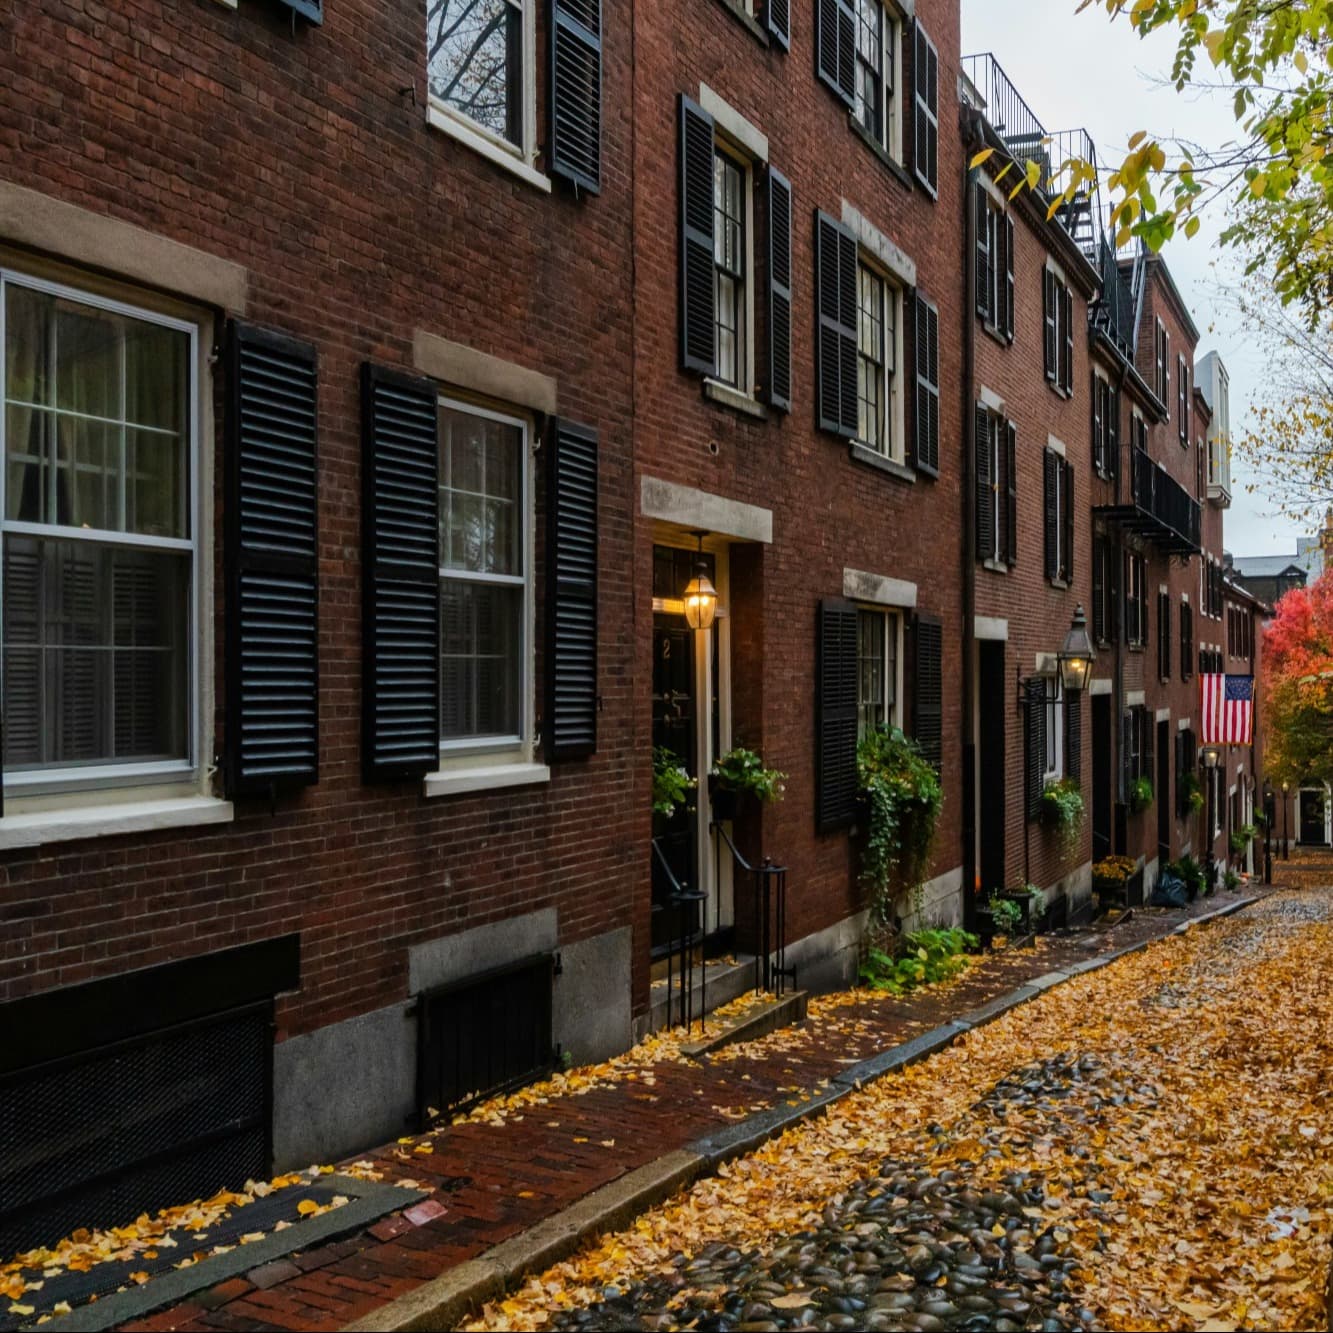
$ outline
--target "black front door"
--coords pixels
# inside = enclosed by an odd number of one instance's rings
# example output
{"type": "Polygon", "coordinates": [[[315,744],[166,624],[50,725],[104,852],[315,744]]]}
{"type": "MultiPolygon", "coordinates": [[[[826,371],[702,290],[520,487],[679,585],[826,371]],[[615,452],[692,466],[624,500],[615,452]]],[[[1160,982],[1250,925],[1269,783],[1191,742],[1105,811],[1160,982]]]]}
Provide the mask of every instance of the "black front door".
{"type": "Polygon", "coordinates": [[[1094,860],[1099,860],[1111,854],[1112,838],[1112,791],[1113,787],[1111,695],[1096,695],[1091,698],[1092,710],[1092,832],[1094,860]]]}
{"type": "Polygon", "coordinates": [[[1317,790],[1302,790],[1300,794],[1300,823],[1299,836],[1301,844],[1312,845],[1323,845],[1325,841],[1325,795],[1317,790]]]}
{"type": "MultiPolygon", "coordinates": [[[[699,734],[698,668],[696,658],[696,633],[675,609],[700,557],[695,552],[657,545],[654,549],[653,593],[656,604],[671,603],[671,609],[655,611],[653,639],[653,753],[667,752],[702,786],[699,734]]],[[[653,814],[653,836],[656,847],[652,860],[652,942],[654,950],[662,950],[679,937],[682,923],[670,900],[676,883],[692,891],[700,888],[697,804],[700,790],[697,786],[684,805],[678,806],[671,815],[653,814]]],[[[713,556],[704,557],[710,578],[716,578],[713,556]]],[[[710,714],[716,718],[715,702],[710,714]]]]}
{"type": "Polygon", "coordinates": [[[1005,643],[983,640],[978,643],[979,730],[978,739],[978,817],[979,847],[978,868],[982,901],[988,900],[992,891],[1005,888],[1005,799],[1009,786],[1005,773],[1005,643]]]}
{"type": "Polygon", "coordinates": [[[1158,831],[1158,851],[1159,863],[1163,865],[1170,860],[1170,829],[1172,804],[1169,798],[1170,786],[1170,725],[1169,720],[1157,723],[1157,749],[1156,799],[1158,831]]]}

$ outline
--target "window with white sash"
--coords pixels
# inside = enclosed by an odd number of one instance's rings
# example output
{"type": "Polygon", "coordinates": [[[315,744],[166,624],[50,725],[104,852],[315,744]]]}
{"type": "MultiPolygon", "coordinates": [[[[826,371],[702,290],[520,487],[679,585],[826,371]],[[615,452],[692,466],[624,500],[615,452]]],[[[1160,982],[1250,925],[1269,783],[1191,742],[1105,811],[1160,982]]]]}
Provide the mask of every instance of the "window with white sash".
{"type": "Polygon", "coordinates": [[[81,786],[170,782],[197,772],[195,680],[199,667],[197,326],[61,285],[0,270],[0,319],[4,348],[0,427],[5,463],[2,480],[4,771],[10,793],[62,791],[81,786]]]}
{"type": "Polygon", "coordinates": [[[532,584],[529,426],[527,420],[444,399],[440,404],[441,745],[444,750],[517,747],[530,742],[532,584]]]}

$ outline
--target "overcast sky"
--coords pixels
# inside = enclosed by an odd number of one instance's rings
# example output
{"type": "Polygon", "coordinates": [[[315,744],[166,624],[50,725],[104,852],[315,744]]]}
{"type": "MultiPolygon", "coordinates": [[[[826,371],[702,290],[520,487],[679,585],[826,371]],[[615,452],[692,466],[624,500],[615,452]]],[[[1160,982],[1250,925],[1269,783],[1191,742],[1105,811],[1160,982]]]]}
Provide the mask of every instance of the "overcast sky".
{"type": "MultiPolygon", "coordinates": [[[[964,54],[992,52],[1047,132],[1082,127],[1089,131],[1104,163],[1119,164],[1131,134],[1138,130],[1218,146],[1236,135],[1228,97],[1191,91],[1181,95],[1162,83],[1176,50],[1172,35],[1165,31],[1140,40],[1124,18],[1111,22],[1101,4],[1077,14],[1078,0],[962,0],[964,54]]],[[[1216,243],[1226,221],[1217,206],[1204,213],[1202,229],[1194,239],[1171,242],[1163,253],[1200,329],[1199,356],[1216,347],[1230,371],[1233,431],[1242,429],[1263,368],[1257,356],[1247,351],[1244,333],[1221,288],[1236,265],[1216,243]]],[[[1255,479],[1239,459],[1233,461],[1233,501],[1225,523],[1227,548],[1238,556],[1294,551],[1298,529],[1260,493],[1250,495],[1245,487],[1255,479]]]]}

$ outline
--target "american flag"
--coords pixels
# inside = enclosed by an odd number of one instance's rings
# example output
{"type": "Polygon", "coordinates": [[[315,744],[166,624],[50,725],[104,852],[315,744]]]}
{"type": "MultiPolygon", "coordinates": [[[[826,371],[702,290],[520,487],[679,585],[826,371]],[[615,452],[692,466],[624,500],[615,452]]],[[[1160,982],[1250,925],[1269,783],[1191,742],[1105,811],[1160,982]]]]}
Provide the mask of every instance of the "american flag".
{"type": "Polygon", "coordinates": [[[1252,743],[1254,690],[1252,676],[1215,674],[1201,674],[1202,737],[1200,742],[1205,745],[1232,744],[1247,745],[1252,743]]]}

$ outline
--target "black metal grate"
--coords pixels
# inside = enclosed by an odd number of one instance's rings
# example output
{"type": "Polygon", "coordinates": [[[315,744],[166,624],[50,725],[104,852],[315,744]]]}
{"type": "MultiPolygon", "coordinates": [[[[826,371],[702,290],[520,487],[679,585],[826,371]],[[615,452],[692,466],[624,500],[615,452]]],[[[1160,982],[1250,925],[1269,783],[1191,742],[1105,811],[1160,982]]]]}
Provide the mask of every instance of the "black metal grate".
{"type": "Polygon", "coordinates": [[[78,1228],[124,1224],[143,1211],[210,1195],[269,1173],[269,1099],[272,1033],[271,1003],[267,1002],[5,1076],[0,1088],[0,1257],[54,1242],[78,1228]]]}
{"type": "Polygon", "coordinates": [[[493,1095],[509,1091],[546,1075],[553,1066],[552,1025],[553,957],[543,955],[423,994],[420,999],[419,1024],[418,1098],[421,1120],[428,1120],[432,1109],[442,1114],[457,1113],[493,1095]]]}

